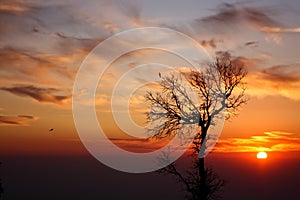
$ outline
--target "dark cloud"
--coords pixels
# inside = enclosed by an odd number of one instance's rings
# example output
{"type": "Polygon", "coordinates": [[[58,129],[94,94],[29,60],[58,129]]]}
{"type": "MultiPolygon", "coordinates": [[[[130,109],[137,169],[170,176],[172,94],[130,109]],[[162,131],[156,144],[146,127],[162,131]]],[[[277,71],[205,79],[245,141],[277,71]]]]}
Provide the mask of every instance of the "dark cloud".
{"type": "MultiPolygon", "coordinates": [[[[87,55],[95,46],[105,39],[105,37],[101,38],[85,38],[81,36],[71,35],[67,35],[64,33],[63,33],[57,32],[59,33],[54,33],[56,41],[56,45],[57,53],[68,55],[72,54],[75,51],[74,48],[81,51],[83,55],[87,55]]],[[[84,58],[84,56],[81,57],[84,58]]]]}
{"type": "Polygon", "coordinates": [[[27,115],[19,115],[17,116],[21,118],[32,119],[36,119],[36,117],[35,116],[27,115]]]}
{"type": "Polygon", "coordinates": [[[216,51],[216,57],[220,59],[225,59],[225,60],[229,58],[233,65],[239,66],[243,66],[246,70],[248,74],[247,76],[252,75],[250,74],[255,74],[258,72],[256,71],[261,71],[262,64],[263,66],[264,64],[264,60],[260,58],[241,56],[237,56],[230,51],[216,51]]]}
{"type": "Polygon", "coordinates": [[[130,138],[126,139],[114,138],[110,138],[111,141],[119,147],[131,152],[135,152],[142,153],[151,152],[156,150],[166,145],[169,141],[170,140],[164,139],[166,140],[147,139],[140,139],[130,138]]]}
{"type": "Polygon", "coordinates": [[[76,5],[70,5],[62,3],[61,4],[45,5],[37,5],[28,10],[25,16],[27,20],[31,20],[36,21],[37,26],[33,27],[32,31],[42,33],[49,37],[55,35],[55,33],[59,33],[63,35],[71,36],[77,38],[86,38],[91,39],[105,36],[109,36],[109,34],[104,28],[100,26],[96,26],[90,23],[89,17],[84,15],[78,11],[76,5]]]}
{"type": "Polygon", "coordinates": [[[32,120],[36,120],[39,119],[35,116],[28,115],[24,115],[12,116],[0,115],[0,126],[26,126],[28,125],[28,121],[32,120]]]}
{"type": "Polygon", "coordinates": [[[207,47],[214,48],[215,50],[216,46],[217,48],[216,41],[213,39],[209,40],[203,40],[199,43],[204,47],[207,47]]]}
{"type": "Polygon", "coordinates": [[[229,51],[216,51],[215,53],[217,58],[224,59],[228,59],[229,57],[232,61],[233,56],[231,52],[229,51]]]}
{"type": "Polygon", "coordinates": [[[258,45],[258,41],[248,41],[250,42],[246,42],[245,45],[246,46],[253,47],[257,47],[258,45]]]}
{"type": "Polygon", "coordinates": [[[226,58],[224,59],[230,58],[230,59],[233,64],[240,65],[244,66],[248,71],[252,71],[256,70],[260,68],[260,65],[263,61],[259,59],[255,58],[250,58],[243,56],[237,56],[233,55],[230,51],[217,51],[216,54],[217,57],[222,58],[226,58]]]}
{"type": "Polygon", "coordinates": [[[233,25],[234,26],[241,22],[246,22],[258,27],[269,26],[275,26],[279,24],[273,19],[269,16],[274,13],[265,8],[243,7],[233,4],[231,4],[225,3],[218,9],[216,14],[200,19],[200,21],[210,24],[216,24],[225,26],[229,26],[233,25]]]}
{"type": "Polygon", "coordinates": [[[262,71],[262,77],[263,79],[275,82],[282,82],[289,83],[296,82],[300,82],[300,65],[298,64],[293,64],[291,65],[279,65],[268,68],[262,71]]]}
{"type": "Polygon", "coordinates": [[[56,93],[62,93],[63,91],[53,88],[40,88],[30,85],[28,86],[22,86],[8,87],[4,87],[0,88],[2,90],[7,91],[19,96],[27,96],[32,98],[40,102],[45,102],[57,104],[60,104],[65,100],[69,99],[71,97],[68,95],[59,95],[56,93]]]}

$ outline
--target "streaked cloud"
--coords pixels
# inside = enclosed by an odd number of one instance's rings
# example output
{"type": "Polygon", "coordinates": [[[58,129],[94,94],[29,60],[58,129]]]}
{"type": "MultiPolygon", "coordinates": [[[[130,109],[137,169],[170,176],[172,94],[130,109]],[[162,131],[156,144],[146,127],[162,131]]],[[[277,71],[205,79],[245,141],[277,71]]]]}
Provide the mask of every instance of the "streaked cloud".
{"type": "Polygon", "coordinates": [[[253,136],[249,138],[234,138],[220,139],[214,149],[215,152],[246,152],[269,151],[280,151],[284,152],[289,151],[300,151],[300,138],[299,134],[277,131],[269,131],[271,132],[266,132],[262,135],[253,136]]]}
{"type": "Polygon", "coordinates": [[[64,79],[72,79],[75,73],[74,73],[73,69],[63,65],[69,62],[69,59],[62,56],[41,55],[27,50],[18,49],[5,47],[5,48],[0,49],[0,57],[1,61],[0,66],[1,69],[0,76],[2,79],[6,80],[6,86],[10,81],[14,80],[14,82],[28,82],[53,84],[64,79]]]}
{"type": "Polygon", "coordinates": [[[134,139],[128,138],[130,139],[114,138],[110,138],[111,141],[118,146],[128,151],[140,153],[151,152],[163,147],[164,146],[170,141],[166,139],[163,140],[151,139],[134,139]]]}
{"type": "Polygon", "coordinates": [[[262,32],[273,33],[300,33],[300,27],[293,28],[289,28],[275,27],[271,27],[265,26],[260,29],[262,32]]]}
{"type": "MultiPolygon", "coordinates": [[[[249,138],[233,138],[219,139],[217,143],[214,147],[213,152],[231,153],[232,152],[247,152],[270,151],[283,152],[296,151],[300,151],[300,138],[299,134],[286,132],[276,131],[269,131],[271,132],[266,132],[262,135],[256,135],[249,138]]],[[[111,141],[118,146],[128,151],[141,153],[154,151],[165,146],[169,141],[170,138],[162,140],[152,139],[123,138],[110,138],[111,141]]]]}
{"type": "Polygon", "coordinates": [[[20,96],[25,96],[30,97],[40,102],[45,102],[49,103],[60,104],[70,98],[70,95],[60,94],[57,93],[64,93],[63,91],[55,88],[41,88],[30,85],[19,85],[21,86],[8,87],[4,87],[0,88],[2,90],[7,91],[13,94],[20,96]]]}
{"type": "Polygon", "coordinates": [[[28,10],[28,4],[27,4],[22,1],[18,0],[2,0],[0,6],[0,12],[5,13],[19,14],[23,13],[28,10]]]}
{"type": "Polygon", "coordinates": [[[39,117],[28,115],[22,115],[14,116],[0,115],[0,126],[28,126],[29,121],[37,120],[38,118],[39,117]]]}

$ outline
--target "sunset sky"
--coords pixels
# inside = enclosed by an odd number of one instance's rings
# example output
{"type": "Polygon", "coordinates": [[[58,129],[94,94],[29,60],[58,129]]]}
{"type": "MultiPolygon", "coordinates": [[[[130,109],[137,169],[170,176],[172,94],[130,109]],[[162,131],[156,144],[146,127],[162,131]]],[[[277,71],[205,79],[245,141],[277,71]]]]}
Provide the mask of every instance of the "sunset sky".
{"type": "MultiPolygon", "coordinates": [[[[299,162],[300,142],[300,20],[300,2],[293,0],[264,0],[260,1],[238,0],[194,0],[186,1],[174,0],[170,1],[146,0],[71,0],[62,1],[54,0],[1,0],[0,5],[0,161],[4,163],[4,192],[7,187],[13,197],[14,186],[25,192],[14,180],[18,180],[27,175],[34,186],[43,181],[43,171],[35,171],[33,166],[51,171],[50,166],[54,167],[52,174],[65,175],[60,166],[64,168],[68,177],[66,185],[76,182],[71,177],[79,175],[80,181],[89,181],[92,188],[97,184],[110,188],[114,187],[114,180],[120,180],[121,190],[126,193],[126,180],[131,177],[101,166],[99,171],[96,161],[91,159],[78,134],[73,117],[72,106],[72,99],[85,94],[72,94],[77,73],[84,63],[91,63],[91,76],[99,71],[104,70],[96,88],[95,103],[92,98],[82,102],[82,106],[95,106],[99,124],[112,142],[125,149],[134,152],[148,152],[163,146],[166,141],[158,142],[139,140],[128,135],[139,136],[140,129],[135,128],[127,123],[128,114],[136,124],[144,126],[146,121],[145,112],[149,111],[149,107],[144,98],[146,91],[158,89],[159,74],[167,74],[171,71],[169,67],[174,67],[179,70],[185,70],[191,64],[172,52],[177,51],[185,55],[195,55],[189,52],[189,45],[162,33],[152,34],[144,38],[146,42],[157,41],[170,47],[170,52],[159,49],[144,48],[119,55],[107,66],[108,58],[127,48],[140,44],[141,37],[129,36],[127,41],[120,41],[92,54],[92,50],[104,42],[124,31],[146,27],[159,27],[177,31],[193,39],[202,51],[204,57],[198,57],[196,61],[206,63],[208,58],[213,59],[220,55],[229,54],[233,60],[246,68],[248,73],[245,79],[247,83],[246,95],[248,102],[239,109],[238,114],[225,122],[220,138],[208,159],[225,178],[239,170],[244,173],[254,192],[264,187],[269,188],[270,194],[267,198],[275,199],[271,191],[282,188],[279,183],[291,183],[284,186],[286,190],[293,191],[299,184],[299,179],[292,180],[299,162]],[[256,161],[255,154],[260,151],[267,151],[271,160],[263,164],[256,161]],[[36,156],[43,161],[33,160],[30,166],[22,157],[36,156]],[[113,112],[119,119],[128,132],[122,130],[114,119],[113,112]],[[90,173],[86,177],[76,171],[84,169],[90,173]],[[258,173],[264,174],[259,183],[255,183],[258,173]],[[282,159],[286,159],[286,167],[283,170],[282,159]],[[129,112],[125,112],[124,105],[129,105],[129,112]],[[68,171],[70,162],[75,171],[68,171]],[[25,169],[19,171],[18,166],[23,164],[25,169]],[[283,174],[281,178],[277,178],[278,170],[283,174]],[[246,172],[253,163],[258,164],[246,172]],[[245,163],[238,169],[239,161],[245,163]],[[133,87],[135,92],[129,92],[133,87]],[[106,181],[100,182],[103,177],[106,181]],[[92,172],[98,173],[96,177],[92,172]]],[[[236,194],[230,191],[237,190],[243,180],[237,175],[231,177],[233,183],[225,193],[229,199],[236,194]]],[[[150,174],[133,176],[133,180],[151,180],[148,184],[159,182],[150,174]]],[[[133,186],[142,193],[146,187],[135,182],[133,186]]],[[[82,118],[88,129],[90,118],[82,118]]],[[[49,176],[49,184],[58,182],[49,176]]],[[[117,195],[109,189],[105,195],[117,195]]],[[[61,197],[66,192],[58,190],[57,195],[61,197]]],[[[247,190],[240,189],[240,197],[247,190]]],[[[290,192],[291,198],[297,196],[290,192]]],[[[84,80],[89,83],[89,76],[84,80]]],[[[167,184],[169,180],[161,181],[167,184]]],[[[40,189],[41,196],[44,190],[40,189]]]]}
{"type": "MultiPolygon", "coordinates": [[[[1,28],[0,33],[0,64],[1,68],[0,79],[1,109],[0,121],[1,137],[0,144],[1,154],[75,154],[81,152],[80,142],[75,129],[72,114],[72,90],[77,70],[87,55],[97,44],[116,33],[129,29],[149,26],[170,28],[182,32],[197,41],[212,58],[222,53],[227,52],[247,68],[248,74],[246,78],[248,103],[239,111],[239,115],[226,122],[221,137],[215,150],[224,152],[255,151],[260,148],[270,151],[300,151],[299,123],[300,113],[300,62],[299,58],[300,34],[299,14],[300,4],[296,1],[262,1],[258,2],[240,1],[190,1],[186,2],[178,1],[160,3],[159,1],[91,1],[87,3],[83,1],[2,1],[0,7],[1,28]],[[54,128],[54,133],[49,133],[49,128],[54,128]]],[[[111,138],[122,138],[120,131],[113,123],[109,108],[112,89],[122,74],[138,65],[156,61],[173,60],[164,64],[180,66],[185,64],[178,59],[168,59],[168,53],[145,49],[120,56],[105,73],[99,84],[96,99],[97,115],[104,120],[105,128],[111,138]]],[[[132,76],[133,84],[149,74],[157,76],[158,71],[151,68],[147,71],[140,71],[144,76],[132,76]]],[[[132,98],[136,106],[130,106],[137,109],[145,101],[140,97],[132,98]]],[[[109,51],[115,51],[118,47],[112,47],[109,51]]]]}

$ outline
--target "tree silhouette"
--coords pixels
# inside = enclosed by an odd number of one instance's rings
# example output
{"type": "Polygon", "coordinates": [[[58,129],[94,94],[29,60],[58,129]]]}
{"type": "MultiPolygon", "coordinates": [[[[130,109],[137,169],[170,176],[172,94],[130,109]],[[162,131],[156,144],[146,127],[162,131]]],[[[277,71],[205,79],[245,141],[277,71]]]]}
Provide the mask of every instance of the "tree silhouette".
{"type": "Polygon", "coordinates": [[[184,190],[187,191],[186,199],[198,200],[202,199],[207,200],[217,199],[221,198],[220,192],[222,188],[225,184],[225,181],[219,178],[217,174],[213,170],[212,168],[206,168],[204,172],[200,172],[201,166],[200,159],[195,158],[192,162],[192,166],[186,170],[187,166],[183,167],[186,168],[183,170],[174,163],[174,162],[167,166],[159,170],[158,172],[164,174],[170,174],[175,176],[178,182],[184,186],[184,190]]]}
{"type": "MultiPolygon", "coordinates": [[[[224,181],[218,179],[215,173],[210,169],[205,168],[205,160],[206,150],[210,148],[209,141],[216,139],[209,131],[210,128],[217,125],[218,119],[222,118],[229,119],[231,115],[235,115],[242,104],[246,103],[245,92],[245,84],[243,80],[247,73],[242,64],[232,61],[230,57],[225,55],[216,59],[215,63],[210,63],[206,69],[202,71],[195,70],[183,73],[179,77],[174,74],[166,76],[162,76],[160,84],[162,89],[158,92],[148,91],[145,97],[151,103],[152,109],[147,115],[148,120],[155,124],[155,127],[149,130],[153,138],[159,139],[169,137],[173,137],[179,134],[185,134],[178,131],[181,127],[187,124],[197,124],[197,129],[192,143],[193,155],[199,155],[193,162],[193,166],[191,171],[184,174],[179,172],[174,162],[160,171],[162,172],[175,175],[179,181],[185,185],[186,189],[191,195],[191,199],[215,199],[217,191],[224,185],[224,181]],[[182,82],[182,76],[186,79],[193,92],[197,95],[198,103],[195,104],[185,86],[182,82]]],[[[167,155],[162,161],[168,161],[167,155]]]]}

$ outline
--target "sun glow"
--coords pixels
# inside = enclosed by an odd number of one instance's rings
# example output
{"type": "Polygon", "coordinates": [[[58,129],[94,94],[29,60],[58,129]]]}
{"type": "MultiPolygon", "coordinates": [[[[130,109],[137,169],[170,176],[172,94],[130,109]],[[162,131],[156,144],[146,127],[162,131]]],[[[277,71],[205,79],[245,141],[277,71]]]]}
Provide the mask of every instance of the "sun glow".
{"type": "Polygon", "coordinates": [[[257,155],[257,159],[266,159],[268,156],[266,152],[258,152],[257,155]]]}

